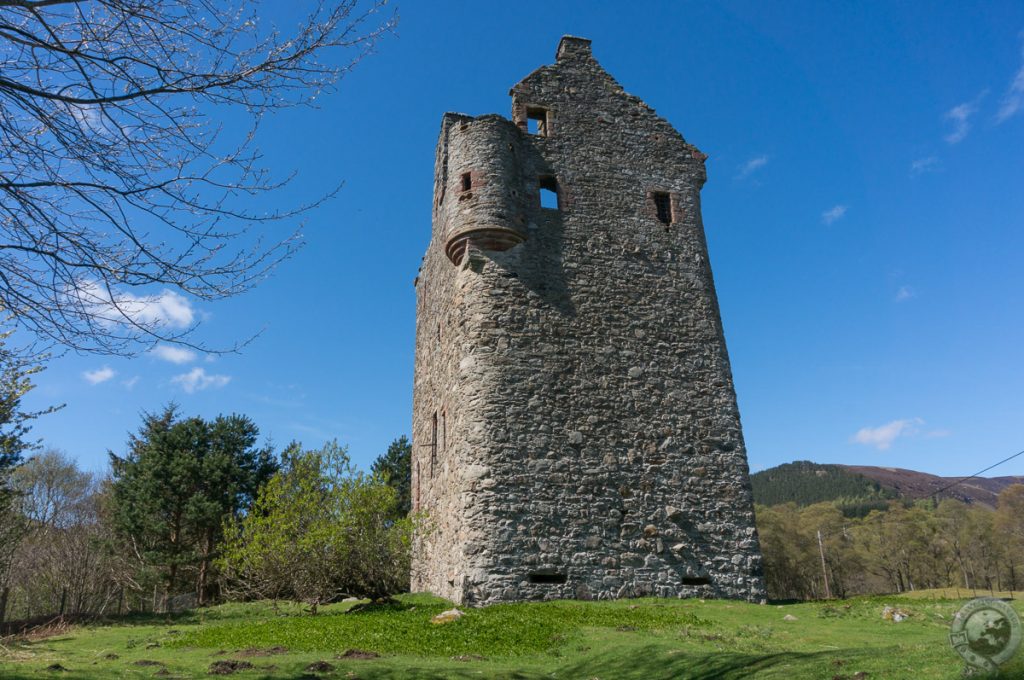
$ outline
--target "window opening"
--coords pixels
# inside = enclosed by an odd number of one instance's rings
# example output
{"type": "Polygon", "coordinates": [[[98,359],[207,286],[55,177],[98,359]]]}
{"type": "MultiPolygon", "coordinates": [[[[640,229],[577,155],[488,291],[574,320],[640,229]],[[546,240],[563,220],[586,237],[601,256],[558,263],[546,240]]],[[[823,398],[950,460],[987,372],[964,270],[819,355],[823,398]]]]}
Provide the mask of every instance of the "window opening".
{"type": "Polygon", "coordinates": [[[466,192],[472,188],[472,184],[471,173],[467,172],[461,175],[461,189],[466,192]]]}
{"type": "Polygon", "coordinates": [[[551,209],[559,209],[558,190],[558,185],[555,176],[543,175],[539,177],[538,182],[540,197],[540,204],[542,208],[551,209]]]}
{"type": "Polygon", "coordinates": [[[527,130],[530,134],[543,137],[548,136],[549,120],[548,110],[541,107],[527,107],[527,130]]]}
{"type": "Polygon", "coordinates": [[[433,477],[434,467],[438,450],[438,415],[436,410],[432,417],[432,427],[431,450],[430,476],[433,477]]]}
{"type": "Polygon", "coordinates": [[[442,453],[445,451],[446,443],[446,410],[441,411],[440,436],[440,450],[442,453]]]}
{"type": "Polygon", "coordinates": [[[541,584],[564,584],[567,580],[567,576],[564,574],[552,573],[532,573],[528,575],[528,583],[541,584]]]}
{"type": "Polygon", "coordinates": [[[666,192],[653,192],[653,198],[656,211],[657,219],[665,225],[670,225],[672,222],[672,211],[670,194],[666,192]]]}

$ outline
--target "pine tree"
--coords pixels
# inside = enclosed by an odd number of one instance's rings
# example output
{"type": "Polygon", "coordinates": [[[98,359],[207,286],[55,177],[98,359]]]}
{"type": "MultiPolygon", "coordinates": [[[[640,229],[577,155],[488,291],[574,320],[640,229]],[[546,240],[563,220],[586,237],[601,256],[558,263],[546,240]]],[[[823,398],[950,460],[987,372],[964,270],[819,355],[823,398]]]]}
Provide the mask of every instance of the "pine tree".
{"type": "Polygon", "coordinates": [[[206,600],[210,566],[223,539],[222,524],[250,506],[258,489],[278,468],[269,450],[255,448],[259,429],[245,416],[220,416],[211,422],[195,417],[180,420],[176,405],[171,404],[158,414],[145,414],[139,433],[130,437],[127,453],[123,458],[111,453],[113,476],[112,490],[115,526],[131,543],[142,563],[157,568],[164,582],[165,599],[175,592],[182,570],[195,568],[197,598],[201,605],[206,600]]]}
{"type": "Polygon", "coordinates": [[[396,510],[398,517],[405,517],[411,510],[411,459],[412,447],[407,437],[403,435],[390,444],[385,454],[378,457],[372,466],[372,473],[382,476],[395,491],[398,499],[396,510]]]}

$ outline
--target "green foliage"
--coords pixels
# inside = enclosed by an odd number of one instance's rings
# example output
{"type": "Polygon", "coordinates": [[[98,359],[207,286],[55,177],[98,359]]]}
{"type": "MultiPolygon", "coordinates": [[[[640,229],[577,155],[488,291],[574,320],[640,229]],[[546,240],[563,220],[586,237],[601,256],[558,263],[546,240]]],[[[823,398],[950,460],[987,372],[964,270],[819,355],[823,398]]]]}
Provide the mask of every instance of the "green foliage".
{"type": "Polygon", "coordinates": [[[144,414],[144,422],[137,435],[131,436],[125,457],[110,454],[113,472],[112,503],[115,526],[131,543],[144,564],[158,568],[164,580],[166,592],[173,593],[181,570],[196,568],[196,590],[201,603],[204,599],[209,579],[209,569],[223,538],[222,529],[224,521],[247,510],[252,503],[257,490],[276,470],[277,464],[269,450],[256,448],[258,429],[248,418],[239,415],[219,416],[211,422],[197,417],[181,419],[173,403],[158,414],[144,414]]]}
{"type": "Polygon", "coordinates": [[[860,475],[848,471],[839,466],[819,464],[808,461],[798,461],[755,473],[750,477],[755,504],[770,506],[792,502],[801,507],[825,501],[835,501],[847,516],[863,516],[872,509],[879,509],[887,506],[887,501],[896,497],[895,493],[882,487],[876,482],[860,475]]]}
{"type": "Polygon", "coordinates": [[[261,489],[252,512],[226,526],[227,543],[221,564],[233,587],[251,595],[308,602],[314,614],[320,605],[344,595],[379,599],[407,589],[413,519],[395,519],[397,500],[396,491],[377,476],[369,476],[354,469],[344,448],[333,442],[316,451],[304,451],[295,443],[284,452],[282,469],[261,489]]]}
{"type": "Polygon", "coordinates": [[[395,490],[397,498],[396,513],[398,517],[403,517],[409,514],[411,510],[411,460],[412,446],[407,437],[403,435],[391,443],[386,452],[377,458],[372,465],[372,473],[386,480],[387,484],[395,490]]]}

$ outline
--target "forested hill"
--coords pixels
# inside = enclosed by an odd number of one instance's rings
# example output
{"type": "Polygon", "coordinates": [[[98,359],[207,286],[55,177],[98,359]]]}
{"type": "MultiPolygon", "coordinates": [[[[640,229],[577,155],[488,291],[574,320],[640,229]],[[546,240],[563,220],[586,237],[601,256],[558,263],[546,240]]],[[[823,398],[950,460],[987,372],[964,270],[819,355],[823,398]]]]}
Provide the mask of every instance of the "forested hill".
{"type": "Polygon", "coordinates": [[[755,473],[751,477],[755,503],[763,505],[775,505],[792,502],[802,506],[827,501],[840,501],[846,504],[867,502],[871,505],[884,505],[885,501],[899,497],[896,492],[883,488],[879,483],[839,465],[818,464],[808,461],[796,461],[755,473]]]}
{"type": "Polygon", "coordinates": [[[801,506],[826,501],[837,501],[848,514],[861,514],[894,498],[919,499],[939,492],[939,498],[953,498],[964,503],[995,507],[998,493],[1011,484],[1024,484],[1024,477],[1013,476],[969,479],[946,489],[961,478],[947,478],[916,471],[896,468],[822,464],[798,460],[750,475],[756,504],[771,505],[794,502],[801,506]]]}

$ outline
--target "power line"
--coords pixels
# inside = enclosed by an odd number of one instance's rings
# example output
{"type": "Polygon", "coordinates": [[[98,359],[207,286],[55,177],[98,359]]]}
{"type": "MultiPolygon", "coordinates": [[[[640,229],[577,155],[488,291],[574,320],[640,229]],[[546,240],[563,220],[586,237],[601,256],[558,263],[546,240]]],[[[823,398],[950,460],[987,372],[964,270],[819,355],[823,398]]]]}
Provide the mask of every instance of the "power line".
{"type": "Polygon", "coordinates": [[[934,497],[943,492],[951,488],[969,480],[975,478],[992,469],[1024,454],[1024,450],[1021,451],[1006,458],[969,476],[949,484],[930,494],[930,497],[934,497]]]}

